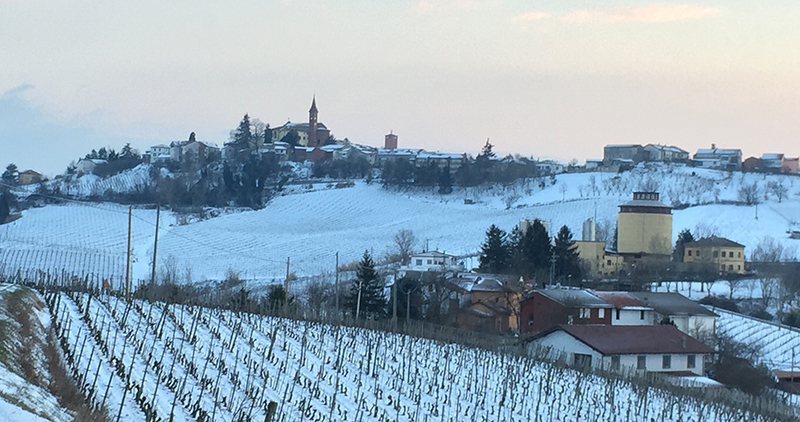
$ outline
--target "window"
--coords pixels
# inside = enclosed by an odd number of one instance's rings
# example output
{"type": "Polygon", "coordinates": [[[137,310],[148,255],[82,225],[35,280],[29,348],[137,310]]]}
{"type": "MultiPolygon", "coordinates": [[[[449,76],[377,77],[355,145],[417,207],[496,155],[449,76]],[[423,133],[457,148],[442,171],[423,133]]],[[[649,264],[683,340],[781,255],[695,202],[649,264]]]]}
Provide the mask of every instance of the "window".
{"type": "Polygon", "coordinates": [[[640,320],[644,320],[645,318],[645,312],[644,310],[640,310],[640,320]]]}
{"type": "Polygon", "coordinates": [[[611,368],[616,370],[620,368],[620,356],[618,355],[613,355],[611,358],[611,368]]]}
{"type": "Polygon", "coordinates": [[[620,309],[616,309],[616,313],[615,317],[618,321],[620,318],[620,309]]]}
{"type": "Polygon", "coordinates": [[[687,252],[688,256],[692,256],[692,250],[688,250],[687,252]]]}
{"type": "Polygon", "coordinates": [[[646,369],[646,356],[644,355],[641,355],[637,356],[637,369],[641,369],[642,370],[646,369]]]}
{"type": "Polygon", "coordinates": [[[417,259],[416,261],[416,265],[419,266],[421,266],[423,262],[423,260],[421,259],[417,259]]]}
{"type": "Polygon", "coordinates": [[[579,318],[583,318],[586,319],[590,318],[591,314],[591,309],[589,308],[580,308],[579,313],[579,318]]]}
{"type": "Polygon", "coordinates": [[[662,358],[662,369],[670,369],[671,367],[671,355],[663,355],[662,358]]]}
{"type": "Polygon", "coordinates": [[[695,368],[696,364],[696,356],[694,355],[688,355],[687,358],[687,368],[691,368],[689,369],[695,368]]]}
{"type": "Polygon", "coordinates": [[[713,257],[716,258],[718,257],[719,253],[718,251],[713,251],[713,257]]]}
{"type": "Polygon", "coordinates": [[[568,315],[567,319],[567,323],[568,325],[572,325],[573,323],[573,315],[568,315]]]}
{"type": "Polygon", "coordinates": [[[574,356],[574,366],[581,368],[587,368],[591,367],[592,357],[591,355],[575,353],[574,356]]]}
{"type": "Polygon", "coordinates": [[[427,262],[427,263],[429,266],[432,262],[432,260],[428,259],[427,262]]]}
{"type": "Polygon", "coordinates": [[[603,308],[599,308],[598,311],[598,318],[604,318],[604,313],[605,313],[603,308]]]}
{"type": "Polygon", "coordinates": [[[737,270],[740,271],[741,271],[741,265],[737,265],[737,270]]]}
{"type": "Polygon", "coordinates": [[[738,252],[738,258],[741,258],[742,256],[742,252],[738,252]]]}
{"type": "Polygon", "coordinates": [[[725,271],[725,266],[723,263],[720,267],[720,271],[725,271]]]}
{"type": "Polygon", "coordinates": [[[726,252],[724,251],[721,252],[721,257],[724,258],[726,257],[726,252]]]}
{"type": "Polygon", "coordinates": [[[612,264],[611,260],[607,260],[607,265],[609,266],[613,265],[612,264]]]}
{"type": "Polygon", "coordinates": [[[728,266],[728,270],[731,271],[733,271],[733,266],[732,264],[728,266]]]}

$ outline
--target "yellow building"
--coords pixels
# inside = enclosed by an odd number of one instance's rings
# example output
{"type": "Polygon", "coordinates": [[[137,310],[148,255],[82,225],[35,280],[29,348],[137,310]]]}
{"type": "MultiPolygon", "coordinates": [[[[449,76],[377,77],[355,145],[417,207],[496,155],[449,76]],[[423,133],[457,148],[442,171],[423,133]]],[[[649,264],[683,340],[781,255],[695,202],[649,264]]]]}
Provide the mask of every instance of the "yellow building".
{"type": "Polygon", "coordinates": [[[744,250],[745,246],[732,241],[728,239],[713,236],[688,243],[684,247],[684,262],[689,265],[710,264],[719,269],[719,273],[738,273],[740,274],[745,272],[745,259],[744,250]]]}
{"type": "Polygon", "coordinates": [[[621,205],[618,215],[618,235],[617,250],[619,254],[631,256],[635,259],[642,258],[646,255],[655,258],[668,260],[671,252],[672,220],[671,207],[659,202],[659,194],[655,192],[634,192],[633,200],[621,205]]]}
{"type": "Polygon", "coordinates": [[[621,255],[609,252],[605,250],[606,242],[602,241],[574,241],[580,258],[586,267],[585,269],[590,270],[591,274],[584,275],[600,278],[610,277],[618,275],[620,270],[624,268],[624,260],[621,255]]]}

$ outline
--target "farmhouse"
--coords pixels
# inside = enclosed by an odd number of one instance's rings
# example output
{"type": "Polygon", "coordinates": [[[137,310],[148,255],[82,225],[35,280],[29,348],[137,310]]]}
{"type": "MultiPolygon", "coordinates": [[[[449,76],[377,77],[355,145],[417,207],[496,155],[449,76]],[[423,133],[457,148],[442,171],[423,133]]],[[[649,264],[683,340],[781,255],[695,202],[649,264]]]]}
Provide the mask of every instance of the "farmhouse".
{"type": "Polygon", "coordinates": [[[742,153],[740,149],[718,149],[714,143],[710,149],[698,149],[694,156],[694,164],[698,167],[708,168],[720,170],[739,171],[742,169],[742,153]]]}
{"type": "Polygon", "coordinates": [[[457,256],[438,251],[430,251],[418,253],[411,255],[409,264],[400,267],[400,272],[403,273],[411,271],[420,272],[427,272],[432,271],[437,272],[460,271],[464,271],[464,267],[463,263],[459,261],[459,257],[457,256]]]}
{"type": "Polygon", "coordinates": [[[18,174],[18,181],[20,185],[28,185],[38,183],[42,181],[42,174],[39,173],[33,170],[27,170],[18,174]]]}
{"type": "Polygon", "coordinates": [[[744,250],[745,246],[725,238],[713,236],[707,238],[703,238],[693,242],[687,243],[684,247],[684,262],[688,266],[711,265],[721,273],[728,273],[743,274],[745,271],[745,265],[744,250]]]}
{"type": "Polygon", "coordinates": [[[528,342],[528,352],[532,355],[545,353],[555,357],[559,355],[569,363],[581,367],[597,367],[609,369],[620,369],[627,368],[650,372],[703,375],[705,358],[715,353],[713,349],[670,325],[642,326],[588,325],[560,325],[538,335],[528,342]]]}
{"type": "Polygon", "coordinates": [[[589,324],[611,324],[611,314],[612,306],[587,290],[569,289],[539,289],[530,293],[520,301],[520,333],[538,333],[552,328],[562,324],[576,325],[589,324]]]}

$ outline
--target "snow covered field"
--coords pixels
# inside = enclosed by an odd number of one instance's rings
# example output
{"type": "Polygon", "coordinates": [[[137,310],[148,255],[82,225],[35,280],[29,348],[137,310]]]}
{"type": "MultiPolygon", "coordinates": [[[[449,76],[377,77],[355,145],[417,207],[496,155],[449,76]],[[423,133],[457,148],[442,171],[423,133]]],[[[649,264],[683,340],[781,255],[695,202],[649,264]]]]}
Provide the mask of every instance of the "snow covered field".
{"type": "Polygon", "coordinates": [[[108,409],[109,416],[133,422],[146,420],[146,415],[168,421],[172,414],[176,420],[264,420],[269,401],[276,401],[278,421],[497,421],[588,421],[609,420],[705,421],[720,422],[785,420],[791,416],[772,418],[754,414],[741,406],[731,407],[672,394],[656,388],[639,387],[620,380],[610,380],[523,358],[396,334],[177,305],[167,308],[161,303],[134,302],[132,307],[115,297],[90,297],[84,294],[51,293],[46,299],[56,317],[59,334],[67,340],[70,365],[91,401],[108,409]]]}
{"type": "MultiPolygon", "coordinates": [[[[547,177],[541,189],[537,180],[529,180],[507,187],[457,189],[452,195],[442,196],[430,191],[397,192],[359,182],[352,188],[334,189],[320,183],[308,191],[297,185],[291,193],[274,198],[263,210],[240,212],[180,226],[173,214],[163,212],[158,251],[158,265],[172,267],[183,280],[223,279],[229,269],[238,272],[244,278],[258,282],[284,279],[287,258],[291,259],[290,270],[300,276],[334,271],[335,252],[339,252],[341,265],[358,260],[365,249],[379,257],[395,251],[391,238],[400,229],[412,229],[418,240],[417,249],[426,247],[461,255],[477,253],[491,223],[509,231],[520,219],[538,218],[548,222],[553,233],[565,223],[579,240],[582,221],[593,218],[612,232],[619,204],[629,200],[634,190],[655,189],[661,192],[664,203],[705,204],[674,211],[673,239],[686,227],[698,235],[716,234],[747,245],[746,254],[764,237],[772,237],[796,257],[799,240],[788,239],[787,230],[797,230],[800,210],[800,177],[719,172],[678,166],[670,167],[657,165],[620,174],[600,173],[565,174],[557,176],[554,186],[547,177]],[[767,195],[767,201],[757,207],[714,203],[721,201],[736,201],[739,186],[757,183],[764,195],[768,182],[781,182],[788,192],[779,204],[775,195],[767,195]],[[475,204],[466,205],[463,199],[471,199],[475,204]]],[[[59,270],[117,280],[124,277],[127,207],[110,204],[71,204],[27,210],[22,219],[0,227],[0,270],[7,274],[20,270],[59,270]]],[[[152,260],[155,210],[135,209],[133,225],[134,279],[148,279],[152,260]]],[[[129,182],[134,190],[136,177],[129,174],[129,182]]]]}
{"type": "Polygon", "coordinates": [[[773,370],[796,371],[800,366],[800,330],[774,323],[770,323],[754,318],[716,308],[712,310],[720,316],[717,322],[717,332],[721,335],[728,336],[735,341],[755,347],[758,352],[758,362],[763,363],[773,370]]]}

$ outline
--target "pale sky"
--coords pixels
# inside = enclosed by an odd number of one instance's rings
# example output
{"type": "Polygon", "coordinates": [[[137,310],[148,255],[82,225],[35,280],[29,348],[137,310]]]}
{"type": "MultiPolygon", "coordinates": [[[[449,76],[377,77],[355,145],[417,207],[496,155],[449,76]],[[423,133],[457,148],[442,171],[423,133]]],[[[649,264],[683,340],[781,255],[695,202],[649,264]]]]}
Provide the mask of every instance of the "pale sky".
{"type": "Polygon", "coordinates": [[[741,148],[746,156],[775,151],[800,156],[800,3],[795,0],[656,2],[645,1],[397,0],[272,0],[225,2],[198,0],[115,2],[88,0],[0,0],[0,167],[14,161],[22,170],[32,168],[53,176],[93,148],[109,146],[118,150],[128,141],[143,152],[149,145],[187,138],[193,130],[199,139],[222,144],[245,112],[276,127],[288,120],[306,121],[312,95],[316,95],[320,118],[338,138],[379,146],[390,130],[399,135],[400,146],[455,152],[477,152],[488,137],[499,152],[563,159],[601,158],[603,145],[610,143],[671,143],[693,152],[714,142],[718,147],[741,148]]]}

